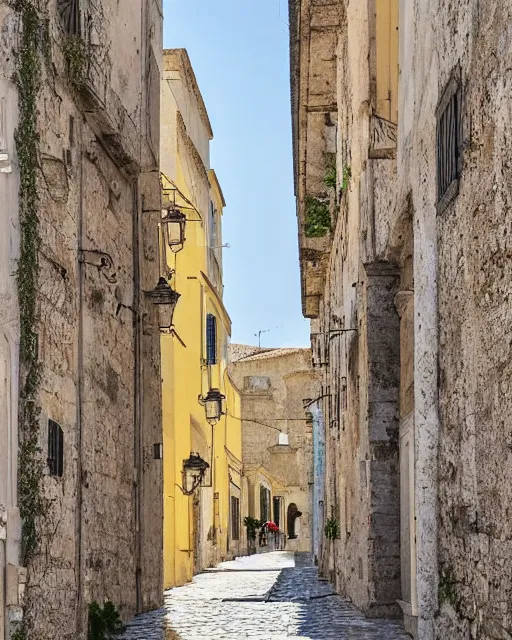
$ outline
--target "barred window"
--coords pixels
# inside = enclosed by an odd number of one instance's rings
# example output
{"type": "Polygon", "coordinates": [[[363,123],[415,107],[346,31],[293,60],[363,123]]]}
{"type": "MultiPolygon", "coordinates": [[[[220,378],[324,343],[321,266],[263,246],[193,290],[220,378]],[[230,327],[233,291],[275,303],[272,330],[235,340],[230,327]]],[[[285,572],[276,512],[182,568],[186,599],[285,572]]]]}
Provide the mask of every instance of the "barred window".
{"type": "Polygon", "coordinates": [[[436,112],[437,122],[437,139],[436,143],[437,167],[437,209],[440,214],[448,205],[458,194],[459,183],[462,167],[462,95],[460,83],[453,74],[446,87],[436,112]]]}
{"type": "Polygon", "coordinates": [[[260,520],[264,523],[270,521],[271,515],[271,509],[270,505],[271,497],[271,493],[269,489],[263,485],[260,485],[260,520]]]}
{"type": "Polygon", "coordinates": [[[232,496],[231,499],[231,536],[232,540],[237,541],[240,539],[240,501],[238,497],[232,496]]]}
{"type": "Polygon", "coordinates": [[[64,452],[63,439],[63,432],[61,426],[51,419],[48,422],[48,463],[50,475],[61,477],[63,476],[63,456],[64,452]]]}
{"type": "Polygon", "coordinates": [[[277,496],[273,498],[273,520],[275,524],[279,527],[280,527],[281,523],[281,510],[282,502],[283,498],[281,496],[277,496]]]}
{"type": "Polygon", "coordinates": [[[80,21],[79,0],[58,0],[57,5],[59,14],[64,31],[69,36],[75,36],[80,35],[80,21]]]}
{"type": "Polygon", "coordinates": [[[211,314],[207,314],[206,335],[206,365],[213,365],[217,363],[217,326],[216,317],[211,314]]]}

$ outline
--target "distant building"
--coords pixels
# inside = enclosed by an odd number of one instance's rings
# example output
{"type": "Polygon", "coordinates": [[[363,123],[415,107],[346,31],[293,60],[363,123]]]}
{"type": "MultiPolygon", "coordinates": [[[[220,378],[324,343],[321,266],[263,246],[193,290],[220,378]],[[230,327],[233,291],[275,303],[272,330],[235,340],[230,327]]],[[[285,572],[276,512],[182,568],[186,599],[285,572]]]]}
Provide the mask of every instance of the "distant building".
{"type": "Polygon", "coordinates": [[[265,349],[234,344],[230,346],[230,374],[241,393],[242,446],[244,499],[242,517],[250,516],[264,522],[272,519],[286,536],[286,550],[312,551],[313,539],[313,416],[306,406],[319,397],[319,383],[311,364],[311,351],[307,349],[265,349]]]}

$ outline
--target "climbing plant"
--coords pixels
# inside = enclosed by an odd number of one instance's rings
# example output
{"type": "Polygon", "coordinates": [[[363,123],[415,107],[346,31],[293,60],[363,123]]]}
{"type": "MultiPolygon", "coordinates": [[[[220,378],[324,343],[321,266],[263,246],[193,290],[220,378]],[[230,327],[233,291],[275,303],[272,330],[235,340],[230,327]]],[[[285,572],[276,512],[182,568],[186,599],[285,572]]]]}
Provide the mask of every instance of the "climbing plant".
{"type": "Polygon", "coordinates": [[[307,196],[305,203],[305,233],[306,237],[322,237],[331,231],[331,218],[328,203],[312,196],[307,196]]]}
{"type": "Polygon", "coordinates": [[[330,540],[334,540],[339,539],[340,535],[340,528],[338,520],[331,516],[326,522],[325,526],[324,531],[326,538],[330,540]]]}
{"type": "Polygon", "coordinates": [[[449,567],[441,571],[439,581],[438,592],[439,604],[447,603],[455,607],[457,603],[456,580],[453,568],[449,567]]]}
{"type": "Polygon", "coordinates": [[[110,640],[121,634],[125,629],[118,611],[113,602],[107,601],[102,608],[96,601],[89,604],[88,635],[88,640],[110,640]]]}
{"type": "Polygon", "coordinates": [[[66,64],[67,73],[71,84],[77,87],[81,84],[85,76],[87,67],[88,57],[86,45],[83,39],[78,35],[72,35],[66,37],[63,42],[63,52],[66,64]]]}
{"type": "Polygon", "coordinates": [[[347,190],[349,186],[350,180],[352,176],[352,172],[350,166],[347,165],[343,167],[342,181],[341,190],[343,192],[347,190]]]}
{"type": "Polygon", "coordinates": [[[324,176],[324,183],[328,188],[332,188],[335,189],[336,187],[336,167],[334,166],[329,166],[326,170],[326,172],[324,176]]]}
{"type": "MultiPolygon", "coordinates": [[[[39,268],[38,257],[40,242],[38,207],[37,176],[39,152],[39,136],[37,122],[37,98],[40,87],[41,68],[40,57],[38,49],[42,24],[37,9],[32,0],[12,0],[12,7],[19,12],[21,20],[21,36],[16,56],[16,70],[14,78],[18,89],[19,122],[15,135],[15,140],[19,165],[19,196],[20,248],[16,274],[20,321],[20,382],[18,496],[20,515],[22,519],[22,561],[26,565],[36,550],[38,542],[36,520],[46,511],[46,503],[41,490],[43,469],[39,446],[40,409],[37,403],[37,394],[40,381],[41,371],[38,355],[38,326],[37,297],[39,268]]],[[[11,636],[16,640],[22,640],[27,636],[25,624],[20,624],[11,636]]]]}

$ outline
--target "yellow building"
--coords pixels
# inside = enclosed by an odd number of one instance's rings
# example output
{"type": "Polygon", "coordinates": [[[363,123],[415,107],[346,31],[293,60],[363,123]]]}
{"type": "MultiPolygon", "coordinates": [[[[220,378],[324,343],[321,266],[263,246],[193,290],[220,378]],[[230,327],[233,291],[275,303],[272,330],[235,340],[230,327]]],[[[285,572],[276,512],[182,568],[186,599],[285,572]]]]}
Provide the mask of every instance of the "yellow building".
{"type": "Polygon", "coordinates": [[[213,136],[205,107],[186,50],[164,50],[164,68],[162,84],[161,135],[161,164],[164,210],[186,215],[185,242],[174,245],[162,234],[162,260],[167,280],[181,295],[174,317],[173,327],[168,335],[162,335],[163,432],[164,454],[164,582],[166,588],[187,583],[197,571],[235,555],[239,550],[241,483],[241,431],[239,394],[227,373],[227,356],[231,322],[223,303],[221,219],[225,202],[215,172],[209,167],[209,143],[213,136]],[[200,486],[195,491],[183,471],[185,460],[197,463],[198,459],[208,465],[200,486]],[[204,401],[212,393],[221,399],[222,414],[218,421],[208,421],[204,401]]]}

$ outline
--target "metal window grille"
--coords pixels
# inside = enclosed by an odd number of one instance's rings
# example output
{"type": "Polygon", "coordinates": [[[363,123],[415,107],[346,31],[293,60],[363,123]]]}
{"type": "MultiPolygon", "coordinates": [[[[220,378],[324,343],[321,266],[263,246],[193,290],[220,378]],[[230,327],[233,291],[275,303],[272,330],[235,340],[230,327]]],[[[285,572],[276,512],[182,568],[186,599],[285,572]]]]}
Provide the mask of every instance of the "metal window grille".
{"type": "Polygon", "coordinates": [[[260,519],[263,523],[269,521],[271,516],[270,511],[270,490],[264,486],[260,484],[260,519]]]}
{"type": "Polygon", "coordinates": [[[437,164],[437,208],[439,213],[445,210],[448,205],[458,194],[459,180],[462,168],[462,95],[460,83],[453,74],[446,87],[436,112],[437,124],[436,156],[437,164]]]}
{"type": "Polygon", "coordinates": [[[273,520],[275,524],[279,527],[280,526],[281,518],[281,504],[282,498],[279,496],[273,498],[273,520]]]}
{"type": "Polygon", "coordinates": [[[206,364],[213,365],[217,363],[217,324],[216,317],[211,314],[207,314],[206,335],[206,364]]]}
{"type": "Polygon", "coordinates": [[[231,534],[232,540],[237,541],[240,539],[240,501],[238,497],[232,496],[231,499],[231,534]]]}
{"type": "Polygon", "coordinates": [[[79,0],[58,0],[57,5],[59,14],[64,31],[69,36],[75,36],[80,35],[80,17],[79,0]]]}
{"type": "Polygon", "coordinates": [[[48,422],[48,463],[50,475],[62,477],[63,473],[63,460],[64,454],[63,431],[59,424],[50,419],[48,422]]]}

